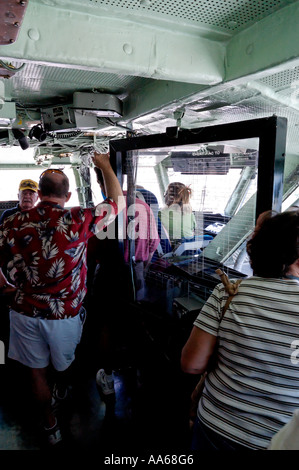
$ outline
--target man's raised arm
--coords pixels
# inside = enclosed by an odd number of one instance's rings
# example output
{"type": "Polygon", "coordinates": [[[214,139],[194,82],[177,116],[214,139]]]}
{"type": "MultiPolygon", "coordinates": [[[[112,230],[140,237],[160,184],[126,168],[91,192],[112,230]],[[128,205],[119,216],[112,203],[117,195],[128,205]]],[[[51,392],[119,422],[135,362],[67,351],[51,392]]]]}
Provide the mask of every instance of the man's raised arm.
{"type": "Polygon", "coordinates": [[[118,212],[121,212],[125,207],[125,199],[119,182],[116,175],[113,170],[110,163],[110,158],[109,154],[101,154],[97,152],[94,152],[93,160],[94,164],[97,168],[101,169],[103,175],[106,193],[106,197],[112,198],[118,207],[118,212]]]}

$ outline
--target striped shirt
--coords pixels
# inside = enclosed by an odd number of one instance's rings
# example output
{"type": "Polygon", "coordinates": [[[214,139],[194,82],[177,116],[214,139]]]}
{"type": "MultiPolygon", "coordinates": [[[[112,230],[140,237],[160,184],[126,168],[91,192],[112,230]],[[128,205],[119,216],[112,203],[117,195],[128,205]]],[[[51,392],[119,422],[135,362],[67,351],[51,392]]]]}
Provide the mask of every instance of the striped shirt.
{"type": "Polygon", "coordinates": [[[299,282],[292,279],[268,279],[254,276],[242,281],[237,294],[233,299],[220,325],[219,322],[220,314],[227,298],[223,284],[217,285],[193,325],[219,338],[218,363],[216,367],[207,377],[203,394],[198,407],[198,415],[201,421],[212,430],[229,439],[253,449],[266,449],[272,437],[283,425],[289,421],[295,409],[299,407],[299,350],[297,356],[295,340],[299,342],[299,282]]]}

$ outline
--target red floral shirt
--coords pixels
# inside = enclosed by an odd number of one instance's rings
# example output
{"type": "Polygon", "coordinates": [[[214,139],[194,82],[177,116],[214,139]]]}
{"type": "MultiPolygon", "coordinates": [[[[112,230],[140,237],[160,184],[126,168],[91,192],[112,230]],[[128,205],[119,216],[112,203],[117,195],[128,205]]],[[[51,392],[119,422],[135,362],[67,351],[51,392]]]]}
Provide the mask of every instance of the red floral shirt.
{"type": "Polygon", "coordinates": [[[83,209],[79,207],[65,209],[58,205],[48,202],[41,202],[34,208],[29,211],[19,212],[7,218],[0,228],[0,265],[7,264],[7,269],[17,288],[15,296],[11,304],[12,309],[31,317],[40,317],[48,319],[61,319],[76,316],[79,312],[86,293],[86,251],[88,239],[115,219],[117,212],[117,205],[111,199],[107,199],[95,208],[83,209]]]}

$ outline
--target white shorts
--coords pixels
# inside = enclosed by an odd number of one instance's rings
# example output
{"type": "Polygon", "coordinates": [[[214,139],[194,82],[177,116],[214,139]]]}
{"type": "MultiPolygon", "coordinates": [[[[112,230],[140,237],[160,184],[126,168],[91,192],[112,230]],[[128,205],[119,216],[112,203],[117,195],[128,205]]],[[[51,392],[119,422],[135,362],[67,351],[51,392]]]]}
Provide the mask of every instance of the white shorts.
{"type": "Polygon", "coordinates": [[[31,368],[43,368],[48,366],[51,362],[54,368],[58,371],[63,371],[68,368],[75,358],[75,350],[81,339],[85,315],[85,311],[83,307],[77,316],[71,318],[55,320],[49,320],[29,317],[10,309],[10,335],[8,357],[17,361],[31,368]]]}

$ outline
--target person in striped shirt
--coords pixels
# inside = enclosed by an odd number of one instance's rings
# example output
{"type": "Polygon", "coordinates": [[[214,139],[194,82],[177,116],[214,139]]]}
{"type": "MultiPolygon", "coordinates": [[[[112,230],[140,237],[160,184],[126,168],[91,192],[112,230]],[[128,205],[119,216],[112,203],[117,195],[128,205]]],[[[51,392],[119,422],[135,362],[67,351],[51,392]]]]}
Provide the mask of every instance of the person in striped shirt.
{"type": "Polygon", "coordinates": [[[299,344],[299,211],[278,214],[264,219],[247,244],[247,249],[254,275],[243,279],[220,324],[220,314],[228,297],[222,284],[217,285],[196,319],[189,338],[182,351],[181,366],[184,372],[192,374],[200,374],[205,371],[218,339],[217,364],[205,379],[205,387],[199,401],[196,421],[193,429],[192,450],[266,450],[272,438],[291,418],[295,409],[299,407],[299,354],[297,348],[299,344]]]}

